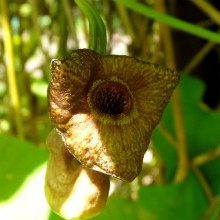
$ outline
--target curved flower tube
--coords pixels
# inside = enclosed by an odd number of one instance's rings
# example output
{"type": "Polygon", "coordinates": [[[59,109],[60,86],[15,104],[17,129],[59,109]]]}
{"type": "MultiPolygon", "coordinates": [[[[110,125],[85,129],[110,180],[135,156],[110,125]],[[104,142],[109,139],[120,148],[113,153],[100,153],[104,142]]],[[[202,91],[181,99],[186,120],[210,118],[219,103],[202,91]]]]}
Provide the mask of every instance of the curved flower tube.
{"type": "Polygon", "coordinates": [[[163,112],[174,90],[178,83],[180,76],[177,72],[168,69],[164,69],[151,63],[142,61],[132,57],[115,55],[101,55],[87,49],[80,49],[75,51],[68,57],[62,60],[54,59],[51,64],[51,81],[48,90],[48,95],[49,111],[51,119],[55,127],[62,137],[66,147],[71,154],[85,167],[102,172],[128,182],[132,181],[137,177],[141,170],[143,157],[148,147],[152,131],[159,122],[163,112]]]}
{"type": "Polygon", "coordinates": [[[45,192],[47,200],[50,206],[54,211],[65,219],[87,219],[95,216],[101,212],[104,208],[108,197],[108,193],[110,184],[109,180],[109,176],[96,171],[91,170],[83,166],[69,153],[64,144],[61,137],[54,128],[48,137],[47,141],[48,149],[50,153],[50,157],[47,165],[47,169],[45,181],[45,192]]]}

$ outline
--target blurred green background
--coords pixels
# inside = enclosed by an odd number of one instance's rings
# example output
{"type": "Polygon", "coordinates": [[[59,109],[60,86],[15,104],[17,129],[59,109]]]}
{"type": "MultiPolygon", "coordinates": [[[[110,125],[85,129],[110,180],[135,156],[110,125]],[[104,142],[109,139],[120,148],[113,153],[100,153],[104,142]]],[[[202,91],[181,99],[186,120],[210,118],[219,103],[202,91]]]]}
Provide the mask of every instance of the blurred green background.
{"type": "MultiPolygon", "coordinates": [[[[144,159],[143,169],[139,177],[129,184],[115,179],[111,180],[110,196],[104,212],[93,219],[101,219],[162,220],[213,220],[220,219],[220,113],[219,109],[220,93],[220,38],[219,34],[220,16],[220,2],[216,0],[194,0],[190,1],[180,0],[118,0],[112,1],[95,0],[90,1],[102,17],[106,26],[108,38],[107,54],[123,54],[132,56],[168,67],[174,68],[182,73],[180,84],[166,109],[160,124],[154,131],[149,149],[144,159]]],[[[50,210],[44,197],[44,183],[45,167],[48,156],[45,141],[47,136],[52,128],[48,115],[47,102],[47,86],[50,79],[50,62],[52,58],[62,58],[68,55],[71,50],[88,47],[89,28],[87,18],[79,9],[73,0],[8,0],[1,0],[0,5],[0,158],[0,219],[5,220],[19,219],[26,220],[53,220],[62,219],[50,210]]]]}

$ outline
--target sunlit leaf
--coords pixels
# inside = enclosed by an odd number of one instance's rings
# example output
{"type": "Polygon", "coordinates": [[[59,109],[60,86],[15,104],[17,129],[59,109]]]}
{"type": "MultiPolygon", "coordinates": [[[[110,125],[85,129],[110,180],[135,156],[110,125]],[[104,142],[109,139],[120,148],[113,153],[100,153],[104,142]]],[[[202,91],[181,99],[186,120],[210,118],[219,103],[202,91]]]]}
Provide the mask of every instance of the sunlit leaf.
{"type": "Polygon", "coordinates": [[[44,194],[44,184],[45,168],[45,164],[43,164],[28,175],[28,177],[24,180],[22,184],[16,192],[8,199],[0,202],[0,219],[11,220],[18,219],[29,220],[29,219],[33,220],[37,220],[41,219],[45,220],[48,218],[50,210],[47,204],[44,194]]]}
{"type": "Polygon", "coordinates": [[[139,196],[137,201],[130,201],[125,199],[119,198],[111,198],[108,203],[106,208],[103,213],[94,219],[98,220],[104,219],[108,220],[112,219],[117,220],[123,219],[136,220],[169,220],[173,219],[184,220],[192,220],[199,219],[204,213],[207,207],[206,199],[204,195],[203,191],[199,183],[196,179],[192,172],[190,173],[186,179],[181,183],[176,185],[152,186],[141,187],[139,192],[139,196]]]}
{"type": "Polygon", "coordinates": [[[168,220],[172,219],[185,220],[185,219],[189,220],[193,220],[198,219],[203,215],[207,205],[205,196],[199,182],[196,179],[194,175],[191,172],[189,175],[182,183],[175,185],[154,186],[150,187],[142,187],[140,191],[139,197],[141,206],[145,207],[146,210],[154,215],[154,217],[150,219],[159,220],[168,220]]]}
{"type": "Polygon", "coordinates": [[[0,201],[5,200],[9,198],[16,192],[23,183],[28,175],[37,167],[41,164],[46,161],[47,157],[47,153],[45,151],[37,149],[37,147],[28,141],[20,140],[14,137],[6,136],[0,136],[0,155],[1,159],[0,174],[1,178],[0,179],[0,201]]]}

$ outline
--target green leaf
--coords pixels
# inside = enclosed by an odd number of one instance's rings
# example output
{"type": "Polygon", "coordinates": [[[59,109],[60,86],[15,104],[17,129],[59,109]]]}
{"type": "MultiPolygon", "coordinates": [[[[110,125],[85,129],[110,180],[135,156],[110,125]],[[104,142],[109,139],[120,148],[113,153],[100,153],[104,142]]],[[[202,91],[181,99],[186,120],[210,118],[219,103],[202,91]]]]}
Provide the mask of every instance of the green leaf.
{"type": "Polygon", "coordinates": [[[177,159],[177,155],[176,150],[167,140],[160,132],[157,128],[153,132],[152,137],[151,137],[153,141],[153,145],[159,153],[165,166],[165,174],[164,179],[165,177],[165,182],[170,182],[172,179],[176,170],[177,159]]]}
{"type": "Polygon", "coordinates": [[[45,162],[44,164],[37,168],[32,171],[24,181],[17,191],[8,199],[0,202],[0,213],[1,219],[10,220],[18,219],[31,220],[47,219],[50,210],[47,204],[44,194],[44,179],[46,166],[45,162]]]}
{"type": "Polygon", "coordinates": [[[0,155],[1,159],[0,174],[1,178],[0,179],[0,200],[5,200],[12,196],[19,188],[25,180],[28,175],[41,164],[46,161],[47,157],[47,153],[39,149],[31,143],[11,136],[0,136],[0,155]]]}
{"type": "Polygon", "coordinates": [[[220,164],[220,158],[218,157],[217,159],[211,160],[211,161],[207,163],[202,166],[201,165],[201,170],[207,182],[212,190],[214,194],[219,195],[220,195],[220,176],[219,172],[220,164]]]}
{"type": "Polygon", "coordinates": [[[214,205],[213,211],[212,209],[211,212],[212,210],[210,218],[207,219],[210,220],[215,220],[219,218],[220,214],[220,199],[218,199],[214,205]]]}
{"type": "Polygon", "coordinates": [[[220,143],[219,133],[220,129],[220,112],[217,112],[206,109],[201,105],[202,96],[204,91],[204,86],[201,81],[195,79],[191,77],[186,77],[186,76],[182,78],[180,85],[181,99],[181,106],[184,122],[184,128],[186,135],[188,150],[189,155],[192,157],[205,152],[209,150],[217,147],[220,143]]]}
{"type": "Polygon", "coordinates": [[[63,218],[58,215],[52,211],[51,211],[50,215],[48,219],[49,220],[63,220],[63,218]]]}
{"type": "Polygon", "coordinates": [[[199,219],[204,213],[207,207],[206,199],[204,195],[203,191],[199,183],[193,174],[194,173],[189,173],[188,177],[181,183],[176,185],[155,186],[149,187],[142,187],[140,194],[140,203],[144,208],[145,206],[147,210],[155,216],[151,219],[158,220],[168,220],[172,219],[185,220],[192,220],[199,219]]]}
{"type": "MultiPolygon", "coordinates": [[[[188,154],[190,158],[194,158],[196,156],[215,148],[220,145],[219,130],[220,132],[220,113],[206,109],[201,105],[202,95],[204,91],[204,86],[202,82],[192,77],[186,76],[182,76],[179,87],[180,90],[181,112],[183,116],[184,128],[185,133],[186,137],[187,148],[188,154]]],[[[165,164],[166,170],[166,174],[167,180],[171,180],[171,176],[174,171],[175,167],[175,162],[176,158],[175,149],[166,139],[163,134],[157,128],[153,133],[152,137],[155,147],[160,154],[165,164]]],[[[220,176],[218,174],[215,167],[220,167],[220,159],[216,159],[216,161],[208,164],[203,169],[206,175],[215,192],[220,192],[220,176]],[[219,179],[219,182],[216,183],[216,178],[219,179]]],[[[173,118],[173,113],[171,104],[169,104],[166,109],[164,113],[162,118],[161,123],[171,135],[175,138],[175,132],[173,118]]]]}
{"type": "Polygon", "coordinates": [[[94,218],[92,219],[97,220],[104,220],[102,219],[109,220],[113,220],[111,219],[118,220],[124,219],[129,220],[133,220],[138,219],[137,216],[137,210],[138,208],[136,203],[132,201],[127,200],[122,198],[118,198],[112,197],[114,198],[109,198],[105,209],[104,210],[101,214],[94,218]]]}
{"type": "Polygon", "coordinates": [[[188,177],[181,183],[176,185],[152,186],[141,187],[139,194],[139,199],[136,201],[131,201],[121,198],[110,198],[104,211],[98,216],[93,219],[96,220],[103,219],[108,220],[112,219],[117,220],[125,219],[132,220],[169,220],[173,219],[184,220],[194,220],[199,219],[204,213],[207,207],[206,199],[200,185],[195,177],[193,173],[189,173],[188,177]]]}

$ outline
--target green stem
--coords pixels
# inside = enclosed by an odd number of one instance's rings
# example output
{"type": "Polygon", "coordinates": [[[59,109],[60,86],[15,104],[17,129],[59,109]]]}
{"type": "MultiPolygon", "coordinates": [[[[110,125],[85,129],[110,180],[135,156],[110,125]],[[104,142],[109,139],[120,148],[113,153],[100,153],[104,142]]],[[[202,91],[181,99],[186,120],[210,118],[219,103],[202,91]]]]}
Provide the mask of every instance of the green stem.
{"type": "Polygon", "coordinates": [[[76,3],[80,9],[84,12],[87,17],[89,21],[89,49],[96,51],[97,53],[104,54],[106,53],[106,31],[105,26],[101,18],[97,12],[87,0],[75,0],[76,3]]]}
{"type": "Polygon", "coordinates": [[[172,27],[191,34],[217,43],[220,43],[220,35],[216,33],[203,28],[189,23],[185,21],[175,18],[172,16],[161,13],[143,4],[136,2],[138,1],[124,0],[114,0],[114,1],[122,4],[131,9],[131,10],[146,16],[164,23],[172,27]]]}

